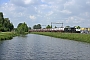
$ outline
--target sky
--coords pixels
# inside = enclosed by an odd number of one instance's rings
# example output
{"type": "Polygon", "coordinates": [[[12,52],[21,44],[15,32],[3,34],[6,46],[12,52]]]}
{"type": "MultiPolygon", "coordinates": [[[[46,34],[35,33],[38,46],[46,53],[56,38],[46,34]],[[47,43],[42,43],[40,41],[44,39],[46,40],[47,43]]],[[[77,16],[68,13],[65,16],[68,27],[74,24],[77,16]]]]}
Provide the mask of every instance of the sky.
{"type": "MultiPolygon", "coordinates": [[[[64,24],[64,28],[66,26],[73,26],[71,27],[75,26],[88,27],[90,27],[90,0],[0,0],[0,12],[3,12],[5,18],[7,18],[8,17],[12,23],[13,23],[16,28],[18,24],[21,23],[26,22],[29,27],[32,27],[37,24],[41,24],[43,26],[50,25],[52,21],[54,23],[55,23],[59,22],[64,24]]],[[[54,27],[54,25],[57,26],[61,26],[61,24],[53,24],[54,27]]]]}

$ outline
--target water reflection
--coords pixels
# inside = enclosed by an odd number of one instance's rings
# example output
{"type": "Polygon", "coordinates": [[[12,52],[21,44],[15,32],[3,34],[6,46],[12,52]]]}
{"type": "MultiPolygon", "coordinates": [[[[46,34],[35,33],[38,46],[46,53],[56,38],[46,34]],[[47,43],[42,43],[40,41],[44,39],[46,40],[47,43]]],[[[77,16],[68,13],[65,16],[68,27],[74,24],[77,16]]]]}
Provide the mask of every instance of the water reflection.
{"type": "Polygon", "coordinates": [[[7,40],[0,42],[0,60],[20,60],[18,59],[23,60],[28,60],[26,59],[36,60],[60,60],[60,59],[64,60],[68,60],[72,59],[75,60],[73,59],[78,60],[83,60],[81,59],[85,60],[89,60],[90,58],[90,44],[80,42],[68,40],[65,40],[51,37],[39,35],[29,34],[27,36],[21,37],[23,36],[17,37],[15,37],[11,40],[7,40]]]}

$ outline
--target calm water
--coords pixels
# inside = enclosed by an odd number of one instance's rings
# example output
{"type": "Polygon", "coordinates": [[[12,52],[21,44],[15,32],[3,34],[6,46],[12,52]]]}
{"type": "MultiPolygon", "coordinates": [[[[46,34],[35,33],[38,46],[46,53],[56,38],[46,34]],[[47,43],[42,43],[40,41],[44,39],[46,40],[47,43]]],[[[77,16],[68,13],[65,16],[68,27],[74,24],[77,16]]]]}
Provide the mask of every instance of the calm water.
{"type": "Polygon", "coordinates": [[[26,35],[28,36],[20,37],[15,37],[11,40],[1,41],[0,44],[0,60],[90,60],[90,44],[85,43],[81,42],[74,41],[61,39],[51,37],[39,35],[31,34],[26,35]]]}

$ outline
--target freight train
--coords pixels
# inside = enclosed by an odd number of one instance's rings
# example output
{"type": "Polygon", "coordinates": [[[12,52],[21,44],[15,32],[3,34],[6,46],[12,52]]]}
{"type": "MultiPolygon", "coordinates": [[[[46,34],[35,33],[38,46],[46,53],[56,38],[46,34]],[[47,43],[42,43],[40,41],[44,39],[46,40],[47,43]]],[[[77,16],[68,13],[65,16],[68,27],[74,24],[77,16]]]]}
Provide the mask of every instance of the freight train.
{"type": "Polygon", "coordinates": [[[28,31],[31,32],[63,32],[76,33],[80,33],[80,29],[76,29],[75,27],[65,28],[61,28],[63,27],[59,28],[55,28],[43,29],[32,29],[28,31]]]}

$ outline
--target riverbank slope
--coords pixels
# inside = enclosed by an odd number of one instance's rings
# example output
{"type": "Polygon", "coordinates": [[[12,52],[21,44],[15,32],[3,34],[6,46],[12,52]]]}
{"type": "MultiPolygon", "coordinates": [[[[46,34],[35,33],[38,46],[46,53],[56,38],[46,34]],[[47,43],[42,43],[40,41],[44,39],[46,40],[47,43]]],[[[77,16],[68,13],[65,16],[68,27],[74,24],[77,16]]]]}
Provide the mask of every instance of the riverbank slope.
{"type": "Polygon", "coordinates": [[[0,32],[0,40],[8,40],[13,38],[13,37],[18,35],[18,34],[11,32],[0,32]]]}
{"type": "Polygon", "coordinates": [[[33,34],[37,34],[49,36],[59,38],[72,40],[84,42],[90,43],[90,34],[86,34],[74,33],[66,33],[54,32],[30,32],[33,34]]]}

